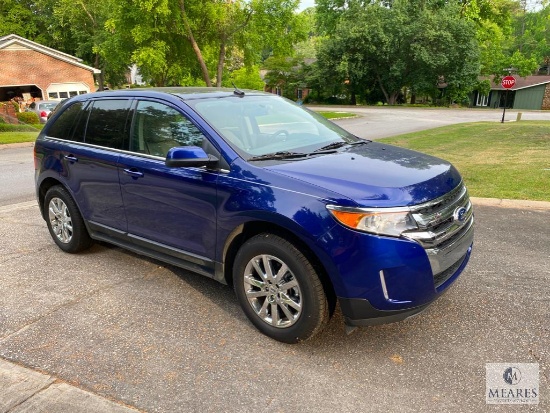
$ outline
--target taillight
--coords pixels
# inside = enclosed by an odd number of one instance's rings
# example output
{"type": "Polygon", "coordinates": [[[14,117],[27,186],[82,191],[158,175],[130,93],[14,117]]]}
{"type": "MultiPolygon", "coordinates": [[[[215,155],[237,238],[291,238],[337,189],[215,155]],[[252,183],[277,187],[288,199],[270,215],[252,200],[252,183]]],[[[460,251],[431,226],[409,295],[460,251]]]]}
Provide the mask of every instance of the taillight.
{"type": "Polygon", "coordinates": [[[44,111],[43,110],[40,114],[40,117],[47,117],[47,113],[44,111]]]}

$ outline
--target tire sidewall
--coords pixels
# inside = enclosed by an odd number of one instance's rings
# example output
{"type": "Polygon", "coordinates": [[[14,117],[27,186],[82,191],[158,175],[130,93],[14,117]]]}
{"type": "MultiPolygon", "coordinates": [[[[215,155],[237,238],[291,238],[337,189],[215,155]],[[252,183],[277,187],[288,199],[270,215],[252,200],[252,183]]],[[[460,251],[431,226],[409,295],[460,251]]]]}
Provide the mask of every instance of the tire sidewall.
{"type": "Polygon", "coordinates": [[[81,215],[74,201],[65,188],[59,185],[50,188],[46,193],[44,200],[44,206],[45,216],[49,232],[52,238],[58,247],[64,251],[71,253],[78,252],[90,246],[91,242],[88,233],[81,215]],[[67,243],[64,243],[60,241],[54,232],[49,217],[49,207],[50,201],[54,198],[58,198],[64,202],[70,214],[73,231],[71,240],[67,243]]]}
{"type": "Polygon", "coordinates": [[[276,340],[288,343],[294,343],[308,339],[313,335],[322,323],[323,314],[326,310],[326,297],[324,306],[318,304],[320,299],[316,296],[314,282],[319,282],[311,264],[299,250],[291,244],[278,236],[270,234],[261,234],[252,238],[243,245],[237,254],[233,269],[233,282],[236,295],[245,314],[254,325],[263,333],[276,340]],[[302,312],[294,324],[285,328],[278,328],[270,325],[259,317],[249,303],[245,292],[244,283],[245,268],[252,258],[264,254],[274,256],[286,264],[299,284],[302,302],[302,312]]]}

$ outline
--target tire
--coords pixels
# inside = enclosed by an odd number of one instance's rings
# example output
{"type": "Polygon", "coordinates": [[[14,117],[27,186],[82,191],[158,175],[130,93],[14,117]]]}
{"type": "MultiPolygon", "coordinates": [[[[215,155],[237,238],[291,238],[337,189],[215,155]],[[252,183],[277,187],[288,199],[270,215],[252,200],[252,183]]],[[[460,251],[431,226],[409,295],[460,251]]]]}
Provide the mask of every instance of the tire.
{"type": "Polygon", "coordinates": [[[44,204],[45,217],[50,234],[59,248],[68,253],[76,253],[84,250],[90,247],[93,243],[88,233],[81,215],[74,201],[65,188],[58,185],[50,188],[45,195],[44,204]]]}
{"type": "Polygon", "coordinates": [[[242,245],[236,256],[233,268],[233,282],[236,295],[242,309],[251,322],[264,334],[276,340],[287,343],[295,343],[309,339],[321,331],[329,321],[329,306],[322,284],[311,263],[294,245],[278,236],[266,232],[253,237],[242,245]]]}

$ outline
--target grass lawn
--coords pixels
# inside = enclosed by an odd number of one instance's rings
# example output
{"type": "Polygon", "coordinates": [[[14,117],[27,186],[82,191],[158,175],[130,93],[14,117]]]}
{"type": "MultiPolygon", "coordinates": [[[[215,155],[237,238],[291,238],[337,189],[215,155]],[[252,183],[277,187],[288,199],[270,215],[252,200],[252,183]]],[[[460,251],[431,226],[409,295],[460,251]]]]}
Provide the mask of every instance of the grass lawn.
{"type": "Polygon", "coordinates": [[[357,115],[348,112],[330,111],[319,111],[316,113],[318,113],[328,119],[349,118],[353,117],[357,117],[357,115]]]}
{"type": "Polygon", "coordinates": [[[0,132],[0,144],[18,143],[25,142],[34,142],[39,134],[39,130],[33,132],[0,132]]]}
{"type": "Polygon", "coordinates": [[[469,190],[471,196],[480,197],[550,201],[550,121],[522,121],[521,122],[499,123],[486,122],[462,124],[455,125],[383,139],[379,141],[420,151],[448,160],[460,171],[469,190]]]}

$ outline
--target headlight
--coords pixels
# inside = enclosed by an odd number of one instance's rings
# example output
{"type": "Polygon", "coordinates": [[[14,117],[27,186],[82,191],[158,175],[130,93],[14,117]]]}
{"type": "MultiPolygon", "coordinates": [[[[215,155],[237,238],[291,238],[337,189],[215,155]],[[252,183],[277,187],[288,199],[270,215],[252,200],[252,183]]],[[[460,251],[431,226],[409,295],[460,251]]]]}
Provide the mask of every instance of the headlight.
{"type": "Polygon", "coordinates": [[[380,235],[384,235],[398,237],[405,231],[413,230],[418,228],[416,223],[410,212],[407,208],[381,208],[377,209],[347,208],[332,205],[328,205],[327,208],[332,215],[342,224],[353,229],[380,235]]]}

